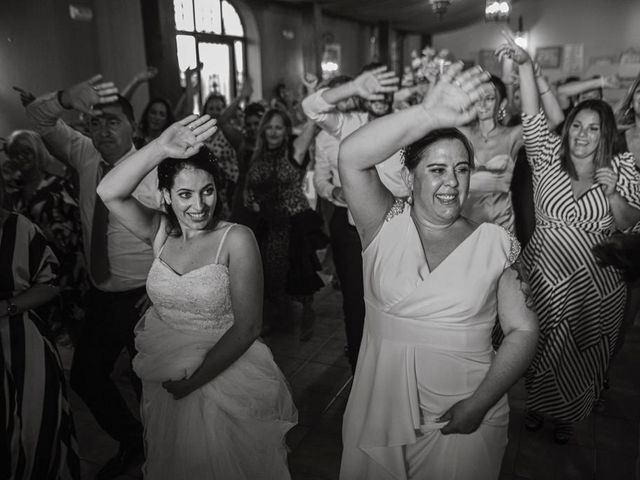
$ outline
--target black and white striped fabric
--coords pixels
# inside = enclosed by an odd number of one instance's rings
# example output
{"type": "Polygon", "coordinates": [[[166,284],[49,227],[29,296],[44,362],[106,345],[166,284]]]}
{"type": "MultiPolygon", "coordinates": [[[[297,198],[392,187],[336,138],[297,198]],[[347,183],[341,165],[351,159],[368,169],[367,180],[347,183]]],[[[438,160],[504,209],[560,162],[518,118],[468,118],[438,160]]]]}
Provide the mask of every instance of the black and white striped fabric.
{"type": "MultiPolygon", "coordinates": [[[[48,479],[63,480],[80,478],[80,469],[73,423],[66,391],[64,375],[58,352],[48,333],[48,329],[34,311],[28,311],[18,315],[0,317],[0,419],[0,477],[18,480],[35,480],[48,479]]],[[[12,214],[0,226],[0,298],[4,299],[13,297],[37,284],[55,284],[58,263],[41,232],[22,215],[12,214]]]]}
{"type": "MultiPolygon", "coordinates": [[[[615,226],[607,199],[599,185],[594,185],[579,198],[575,198],[568,174],[560,168],[559,153],[561,139],[549,131],[544,113],[533,116],[523,115],[525,147],[533,173],[534,199],[536,218],[536,229],[523,254],[523,260],[528,272],[540,325],[540,338],[536,356],[526,375],[526,385],[528,393],[527,408],[567,422],[577,422],[590,414],[593,402],[599,396],[623,315],[625,302],[625,286],[618,271],[611,267],[599,268],[591,248],[614,232],[615,226]]],[[[630,153],[613,157],[612,167],[619,175],[617,189],[632,207],[640,208],[640,179],[630,153]]]]}

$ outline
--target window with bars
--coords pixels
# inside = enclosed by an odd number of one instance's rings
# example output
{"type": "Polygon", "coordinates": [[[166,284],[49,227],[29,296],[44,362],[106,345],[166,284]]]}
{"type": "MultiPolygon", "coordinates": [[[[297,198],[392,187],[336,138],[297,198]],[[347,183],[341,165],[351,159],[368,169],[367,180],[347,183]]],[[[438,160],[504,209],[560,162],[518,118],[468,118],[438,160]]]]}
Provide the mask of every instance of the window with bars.
{"type": "Polygon", "coordinates": [[[201,68],[194,103],[196,112],[210,94],[219,93],[229,101],[236,96],[246,73],[246,44],[245,31],[242,20],[234,6],[226,0],[174,0],[175,25],[178,63],[181,73],[181,83],[186,81],[184,72],[200,64],[201,68]]]}

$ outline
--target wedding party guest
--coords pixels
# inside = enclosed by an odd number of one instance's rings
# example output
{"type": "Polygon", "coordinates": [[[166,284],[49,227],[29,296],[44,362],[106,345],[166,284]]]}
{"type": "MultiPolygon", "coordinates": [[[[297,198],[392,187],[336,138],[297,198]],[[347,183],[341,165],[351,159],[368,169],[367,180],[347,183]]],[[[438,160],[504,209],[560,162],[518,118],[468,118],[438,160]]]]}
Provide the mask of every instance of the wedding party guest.
{"type": "MultiPolygon", "coordinates": [[[[353,80],[345,82],[337,81],[328,88],[320,89],[303,100],[302,105],[305,114],[329,135],[338,141],[342,141],[369,122],[391,112],[393,97],[399,81],[394,72],[387,72],[387,67],[374,63],[363,67],[361,74],[353,80]],[[356,99],[359,108],[353,109],[348,105],[356,99]]],[[[330,233],[334,241],[334,260],[343,296],[343,309],[349,361],[355,372],[362,335],[365,313],[361,244],[345,200],[336,158],[336,164],[331,167],[332,179],[335,188],[330,191],[326,184],[319,184],[320,196],[330,197],[335,201],[336,209],[330,223],[330,233]]],[[[388,160],[375,166],[382,181],[397,198],[407,196],[409,192],[402,177],[402,165],[400,151],[391,153],[388,160]]]]}
{"type": "Polygon", "coordinates": [[[526,428],[534,432],[542,427],[545,415],[555,422],[554,438],[557,443],[566,444],[573,434],[573,425],[590,415],[595,400],[599,398],[624,312],[626,289],[619,272],[612,267],[600,268],[591,248],[608,238],[616,229],[625,230],[640,220],[640,180],[632,154],[615,154],[616,126],[612,108],[601,100],[585,100],[569,112],[560,137],[552,133],[544,114],[540,109],[533,64],[528,54],[507,35],[508,42],[497,49],[499,56],[508,56],[518,64],[522,97],[525,147],[533,175],[536,228],[522,258],[532,286],[534,304],[540,319],[540,338],[536,356],[526,374],[527,402],[526,428]]]}
{"type": "Polygon", "coordinates": [[[475,103],[492,91],[487,74],[477,67],[462,73],[462,61],[449,66],[420,104],[370,122],[342,143],[339,159],[340,176],[347,202],[362,241],[366,306],[365,330],[353,384],[343,422],[343,451],[340,475],[341,480],[406,478],[455,479],[497,479],[506,445],[509,411],[506,392],[521,376],[535,353],[537,322],[518,260],[520,248],[514,236],[500,226],[490,223],[477,224],[460,215],[467,197],[474,155],[470,141],[456,128],[470,122],[477,114],[475,103]],[[403,147],[412,201],[396,198],[380,181],[375,166],[403,147]],[[496,354],[491,346],[491,331],[497,316],[506,337],[496,354]]]}
{"type": "Polygon", "coordinates": [[[133,366],[143,382],[142,416],[145,428],[146,462],[143,469],[145,478],[183,480],[212,478],[229,479],[289,479],[284,434],[296,423],[297,415],[285,380],[267,347],[257,339],[261,326],[263,281],[259,251],[254,236],[248,228],[220,220],[221,207],[217,187],[217,161],[203,144],[215,131],[215,121],[206,116],[190,116],[174,124],[147,146],[127,158],[107,175],[98,186],[98,193],[115,217],[140,239],[153,247],[155,257],[147,281],[147,289],[153,303],[136,328],[136,355],[133,366]],[[151,210],[136,199],[133,192],[156,166],[166,214],[151,210]]]}
{"type": "MultiPolygon", "coordinates": [[[[114,478],[143,461],[142,425],[133,414],[110,376],[117,358],[126,346],[131,358],[135,354],[133,329],[147,300],[144,286],[153,255],[151,248],[128,231],[106,208],[95,192],[97,185],[106,172],[136,151],[133,145],[133,111],[129,102],[117,95],[117,90],[112,82],[102,82],[102,76],[97,76],[56,93],[47,94],[37,99],[27,107],[27,115],[52,152],[79,174],[79,203],[85,261],[88,267],[91,286],[85,298],[85,321],[75,349],[71,371],[71,385],[87,405],[102,429],[119,443],[118,452],[101,469],[97,476],[99,480],[114,478]],[[64,110],[73,109],[88,115],[91,139],[68,127],[60,118],[64,110]]],[[[140,184],[133,195],[150,208],[160,208],[157,176],[154,170],[140,184]]],[[[135,390],[140,393],[140,381],[132,375],[131,380],[135,390]]]]}
{"type": "Polygon", "coordinates": [[[171,106],[167,100],[159,97],[153,99],[148,103],[143,112],[134,138],[134,142],[137,148],[141,148],[148,143],[159,136],[162,131],[175,122],[171,106]]]}
{"type": "Polygon", "coordinates": [[[287,329],[292,326],[290,296],[298,300],[303,304],[300,339],[309,340],[313,334],[315,314],[313,310],[313,294],[324,285],[317,273],[321,268],[315,251],[326,246],[326,238],[321,231],[321,217],[312,210],[302,188],[308,162],[308,149],[315,135],[315,125],[308,121],[301,134],[294,139],[291,122],[285,111],[270,108],[264,115],[259,126],[257,144],[247,176],[246,184],[248,201],[256,210],[265,230],[259,239],[265,275],[265,328],[287,329]]]}
{"type": "Polygon", "coordinates": [[[80,465],[74,428],[61,361],[47,323],[38,315],[37,310],[55,299],[58,294],[57,273],[59,264],[41,231],[25,217],[3,208],[4,182],[0,175],[0,257],[2,264],[0,276],[0,470],[2,477],[15,480],[34,480],[47,479],[80,480],[80,465]]]}

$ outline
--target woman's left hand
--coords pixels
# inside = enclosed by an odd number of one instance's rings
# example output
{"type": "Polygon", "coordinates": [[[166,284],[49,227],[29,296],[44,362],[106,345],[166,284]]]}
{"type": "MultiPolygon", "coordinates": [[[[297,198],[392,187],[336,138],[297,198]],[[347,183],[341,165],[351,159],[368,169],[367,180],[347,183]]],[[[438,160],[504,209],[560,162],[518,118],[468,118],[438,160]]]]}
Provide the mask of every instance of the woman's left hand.
{"type": "Polygon", "coordinates": [[[187,158],[193,155],[203,146],[205,141],[213,135],[217,129],[215,119],[211,119],[210,115],[204,115],[200,117],[196,115],[191,115],[173,124],[169,127],[160,135],[156,141],[163,150],[167,157],[176,158],[187,158]]]}
{"type": "Polygon", "coordinates": [[[440,430],[443,435],[458,433],[459,434],[470,434],[477,430],[486,414],[486,409],[482,408],[477,402],[470,398],[467,398],[456,403],[443,415],[439,419],[440,422],[449,422],[440,430]]]}
{"type": "Polygon", "coordinates": [[[618,174],[610,168],[604,167],[596,170],[594,177],[595,181],[602,187],[605,196],[610,197],[616,193],[616,186],[618,179],[618,174]]]}
{"type": "Polygon", "coordinates": [[[182,399],[190,394],[198,388],[189,377],[184,379],[175,381],[172,380],[163,382],[162,385],[173,397],[176,400],[182,399]]]}

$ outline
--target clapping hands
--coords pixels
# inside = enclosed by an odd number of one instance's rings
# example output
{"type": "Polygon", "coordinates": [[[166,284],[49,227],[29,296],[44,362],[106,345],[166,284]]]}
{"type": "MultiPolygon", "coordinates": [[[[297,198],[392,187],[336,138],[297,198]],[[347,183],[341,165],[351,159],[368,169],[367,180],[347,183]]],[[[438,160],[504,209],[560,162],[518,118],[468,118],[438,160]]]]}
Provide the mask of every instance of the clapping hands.
{"type": "Polygon", "coordinates": [[[217,130],[216,121],[208,115],[203,115],[201,118],[196,115],[190,115],[167,128],[155,141],[163,150],[166,157],[177,158],[187,158],[197,153],[207,139],[211,137],[217,130]]]}
{"type": "Polygon", "coordinates": [[[373,70],[365,72],[360,75],[353,80],[353,84],[356,90],[356,94],[362,98],[371,101],[379,101],[384,100],[386,93],[392,93],[398,90],[399,79],[393,71],[387,71],[386,65],[373,70]]]}
{"type": "Polygon", "coordinates": [[[437,128],[455,127],[465,125],[474,119],[476,115],[475,104],[479,99],[492,91],[492,86],[487,83],[490,77],[488,72],[483,71],[481,67],[474,67],[463,72],[463,62],[456,62],[447,68],[439,80],[423,99],[422,106],[437,123],[437,128]]]}
{"type": "Polygon", "coordinates": [[[72,108],[80,112],[93,116],[99,115],[103,112],[99,110],[93,110],[95,105],[110,103],[118,99],[118,90],[113,82],[101,82],[103,75],[96,75],[91,78],[67,89],[62,92],[61,101],[63,107],[68,108],[72,108]]]}

